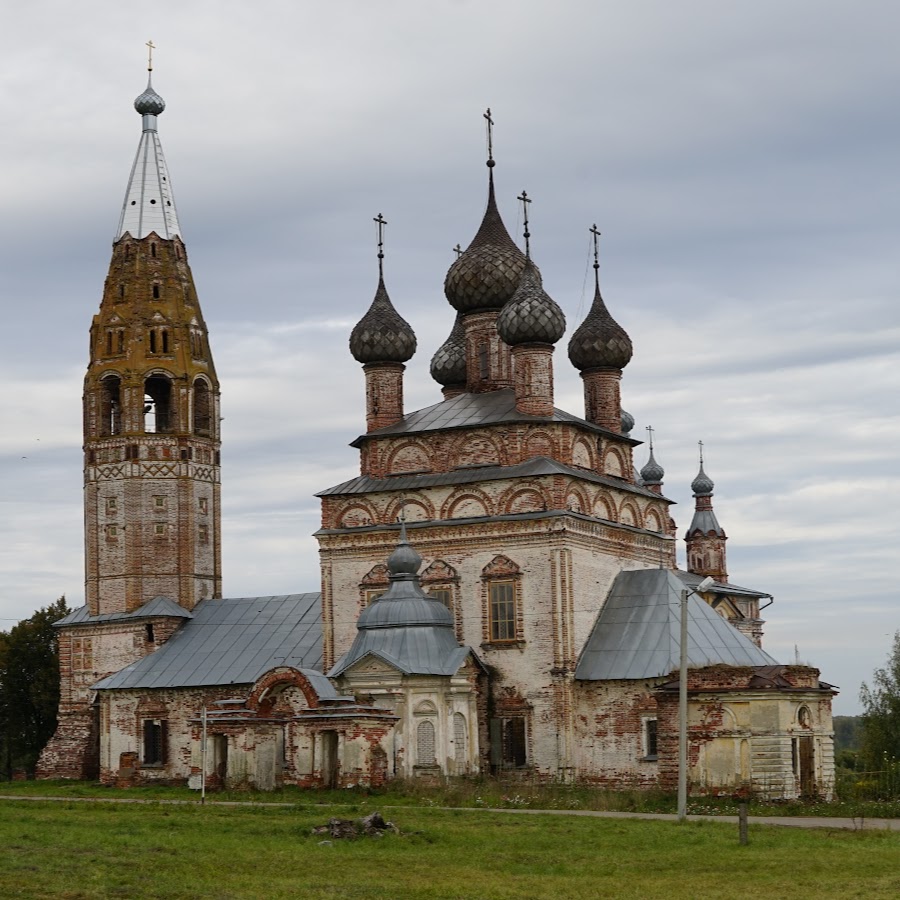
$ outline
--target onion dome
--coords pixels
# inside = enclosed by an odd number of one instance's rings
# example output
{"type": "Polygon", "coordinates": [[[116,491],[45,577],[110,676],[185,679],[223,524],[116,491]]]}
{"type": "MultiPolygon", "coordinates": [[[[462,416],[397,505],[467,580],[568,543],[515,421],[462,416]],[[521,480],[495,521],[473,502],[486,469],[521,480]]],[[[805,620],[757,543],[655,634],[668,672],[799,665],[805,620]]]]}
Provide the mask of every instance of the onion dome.
{"type": "Polygon", "coordinates": [[[134,107],[139,114],[144,115],[159,115],[165,110],[165,101],[153,88],[149,77],[147,88],[134,100],[134,107]]]}
{"type": "Polygon", "coordinates": [[[622,409],[621,412],[621,431],[622,435],[627,437],[633,429],[635,424],[635,419],[630,413],[622,409]]]}
{"type": "Polygon", "coordinates": [[[662,483],[665,473],[663,468],[655,459],[652,447],[651,448],[648,462],[644,465],[640,471],[641,480],[646,485],[657,485],[662,483]]]}
{"type": "Polygon", "coordinates": [[[701,458],[700,467],[698,474],[691,483],[691,488],[695,496],[705,496],[712,495],[714,487],[714,482],[704,471],[702,459],[701,458]]]}
{"type": "MultiPolygon", "coordinates": [[[[489,193],[487,207],[480,228],[468,247],[451,266],[446,276],[444,288],[447,299],[458,312],[465,313],[483,310],[500,310],[514,294],[525,266],[525,256],[508,234],[498,211],[494,194],[493,173],[491,168],[489,180],[489,193]]],[[[489,160],[489,168],[494,160],[489,160]]]]}
{"type": "Polygon", "coordinates": [[[575,367],[582,371],[595,368],[608,368],[623,369],[631,359],[633,352],[631,340],[625,331],[613,318],[608,311],[601,295],[598,282],[596,283],[594,299],[588,315],[571,337],[568,348],[569,358],[575,367]]]}
{"type": "Polygon", "coordinates": [[[565,333],[565,317],[559,306],[543,289],[540,276],[529,255],[526,260],[518,287],[510,300],[503,308],[497,320],[498,333],[503,341],[510,346],[529,343],[555,344],[565,333]]]}
{"type": "Polygon", "coordinates": [[[353,329],[348,343],[352,354],[359,363],[392,362],[402,363],[409,360],[415,352],[417,343],[415,335],[410,325],[397,313],[390,300],[385,287],[383,277],[380,277],[376,294],[369,309],[353,329]]]}
{"type": "Polygon", "coordinates": [[[465,352],[465,334],[461,315],[457,314],[456,320],[448,338],[435,353],[431,361],[430,372],[435,381],[444,386],[465,384],[467,376],[465,352]]]}
{"type": "Polygon", "coordinates": [[[422,562],[422,558],[414,548],[408,542],[405,522],[401,522],[401,531],[398,545],[388,559],[387,566],[390,575],[416,575],[422,562]]]}

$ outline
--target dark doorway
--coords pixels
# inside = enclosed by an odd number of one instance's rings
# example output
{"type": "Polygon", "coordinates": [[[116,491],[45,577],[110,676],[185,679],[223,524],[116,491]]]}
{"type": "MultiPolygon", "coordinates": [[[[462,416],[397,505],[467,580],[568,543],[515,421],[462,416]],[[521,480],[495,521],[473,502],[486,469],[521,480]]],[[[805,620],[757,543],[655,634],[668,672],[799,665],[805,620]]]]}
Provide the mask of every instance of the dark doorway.
{"type": "Polygon", "coordinates": [[[323,788],[336,788],[338,773],[338,736],[336,731],[323,731],[320,736],[322,743],[322,772],[323,788]]]}
{"type": "Polygon", "coordinates": [[[802,798],[814,798],[816,794],[815,767],[814,739],[811,735],[798,738],[798,748],[800,791],[802,798]]]}

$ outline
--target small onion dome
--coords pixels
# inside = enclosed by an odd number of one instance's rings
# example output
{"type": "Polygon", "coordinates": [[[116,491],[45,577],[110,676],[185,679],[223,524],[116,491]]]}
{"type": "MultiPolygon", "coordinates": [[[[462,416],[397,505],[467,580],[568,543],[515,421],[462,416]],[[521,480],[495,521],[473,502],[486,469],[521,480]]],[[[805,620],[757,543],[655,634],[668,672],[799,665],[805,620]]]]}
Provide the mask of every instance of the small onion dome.
{"type": "Polygon", "coordinates": [[[571,337],[568,348],[569,358],[574,366],[581,371],[597,368],[623,369],[631,359],[633,351],[631,340],[625,331],[612,317],[606,308],[597,283],[592,306],[585,319],[571,337]]]}
{"type": "Polygon", "coordinates": [[[662,484],[665,472],[663,468],[655,459],[652,447],[648,461],[640,471],[641,480],[646,485],[658,485],[662,484]]]}
{"type": "Polygon", "coordinates": [[[153,88],[148,78],[148,83],[147,88],[134,100],[134,107],[139,114],[144,115],[159,115],[165,110],[165,101],[153,88]]]}
{"type": "Polygon", "coordinates": [[[401,532],[397,546],[389,558],[387,564],[389,575],[416,575],[422,562],[422,558],[414,548],[409,544],[407,536],[405,522],[401,522],[401,532]]]}
{"type": "Polygon", "coordinates": [[[633,429],[635,424],[635,419],[630,413],[623,409],[621,411],[621,432],[624,436],[628,436],[633,429]]]}
{"type": "Polygon", "coordinates": [[[714,487],[714,482],[705,472],[701,461],[698,474],[691,483],[691,489],[695,495],[700,496],[712,495],[714,487]]]}
{"type": "Polygon", "coordinates": [[[456,320],[448,338],[435,353],[431,361],[430,372],[435,381],[444,386],[466,384],[467,376],[465,350],[465,334],[461,316],[457,314],[456,320]]]}
{"type": "Polygon", "coordinates": [[[380,278],[375,297],[367,312],[352,330],[349,341],[350,350],[355,359],[360,363],[389,362],[406,362],[413,356],[417,344],[415,335],[410,325],[397,313],[390,300],[382,278],[380,278]]]}
{"type": "Polygon", "coordinates": [[[454,261],[447,273],[444,286],[445,294],[451,305],[461,314],[481,310],[500,310],[515,292],[525,265],[525,256],[508,234],[497,209],[491,172],[488,203],[480,228],[467,249],[454,261]]]}
{"type": "Polygon", "coordinates": [[[563,312],[556,303],[543,289],[540,275],[529,257],[526,261],[519,284],[512,298],[503,308],[497,320],[498,333],[505,343],[512,346],[529,343],[554,344],[564,335],[566,322],[563,312]]]}

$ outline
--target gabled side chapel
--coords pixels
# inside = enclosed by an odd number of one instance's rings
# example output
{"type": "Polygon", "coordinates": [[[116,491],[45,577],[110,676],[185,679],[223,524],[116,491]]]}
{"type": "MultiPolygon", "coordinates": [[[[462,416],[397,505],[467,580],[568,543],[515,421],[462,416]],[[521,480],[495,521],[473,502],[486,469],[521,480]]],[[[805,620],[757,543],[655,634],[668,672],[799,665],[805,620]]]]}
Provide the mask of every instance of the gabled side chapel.
{"type": "Polygon", "coordinates": [[[676,566],[676,535],[654,450],[639,474],[634,465],[633,419],[620,406],[620,382],[633,345],[600,296],[596,243],[594,304],[568,340],[568,357],[584,380],[584,417],[554,408],[553,354],[566,329],[565,316],[544,287],[530,247],[525,193],[525,252],[508,235],[495,200],[493,153],[489,150],[486,213],[473,239],[448,270],[443,287],[456,321],[430,365],[444,399],[421,411],[404,410],[404,365],[416,351],[416,336],[387,296],[380,237],[378,285],[371,306],[350,334],[350,350],[364,370],[366,431],[352,443],[360,452],[360,475],[321,492],[321,591],[274,597],[223,598],[221,584],[219,386],[157,130],[165,104],[149,83],[134,103],[143,123],[99,311],[93,320],[84,393],[85,605],[59,623],[62,692],[58,730],[40,757],[41,777],[100,778],[104,783],[198,782],[203,765],[209,785],[378,785],[389,779],[505,773],[619,786],[675,786],[680,594],[689,590],[689,775],[695,791],[751,790],[773,797],[831,794],[833,779],[831,689],[812,667],[779,664],[762,649],[761,605],[770,595],[728,582],[724,533],[712,508],[713,483],[702,468],[692,484],[697,506],[687,534],[687,571],[676,566]],[[715,582],[701,594],[696,588],[707,575],[715,582]]]}

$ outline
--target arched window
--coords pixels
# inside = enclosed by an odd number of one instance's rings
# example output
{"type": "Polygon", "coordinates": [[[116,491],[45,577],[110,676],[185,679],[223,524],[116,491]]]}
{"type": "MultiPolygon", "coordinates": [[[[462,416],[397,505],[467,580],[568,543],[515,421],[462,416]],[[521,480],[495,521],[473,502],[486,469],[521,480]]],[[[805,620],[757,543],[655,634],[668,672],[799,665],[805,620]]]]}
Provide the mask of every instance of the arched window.
{"type": "Polygon", "coordinates": [[[212,434],[212,406],[210,389],[206,381],[198,378],[194,383],[194,401],[193,408],[194,412],[193,429],[195,434],[208,436],[212,434]]]}
{"type": "Polygon", "coordinates": [[[149,433],[166,433],[174,430],[174,410],[172,400],[172,386],[170,380],[162,375],[151,375],[145,380],[144,391],[144,432],[149,433]]]}
{"type": "Polygon", "coordinates": [[[496,557],[482,570],[483,602],[486,614],[485,619],[485,640],[494,644],[512,644],[524,640],[521,604],[521,570],[513,561],[501,555],[496,557]]]}
{"type": "Polygon", "coordinates": [[[120,405],[121,379],[116,375],[108,375],[102,379],[101,384],[100,434],[104,436],[120,434],[121,429],[121,409],[120,405]]]}
{"type": "Polygon", "coordinates": [[[422,766],[432,766],[436,764],[435,745],[435,728],[432,720],[426,720],[419,723],[417,730],[417,750],[416,757],[417,765],[422,766]]]}

